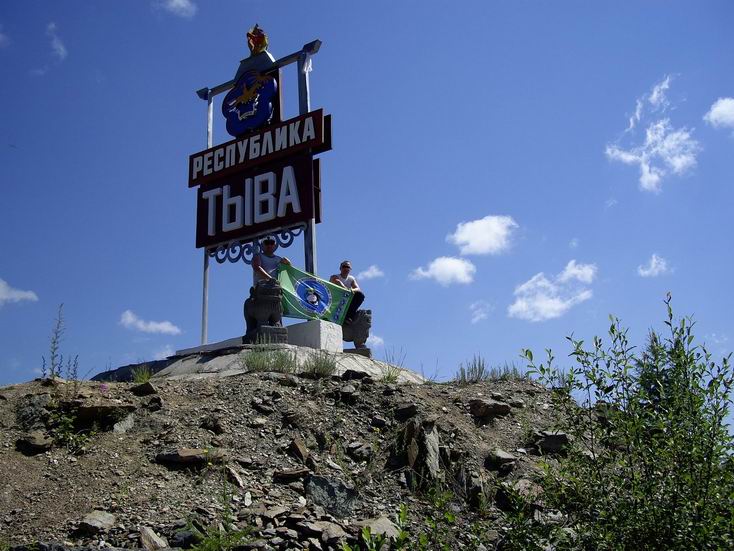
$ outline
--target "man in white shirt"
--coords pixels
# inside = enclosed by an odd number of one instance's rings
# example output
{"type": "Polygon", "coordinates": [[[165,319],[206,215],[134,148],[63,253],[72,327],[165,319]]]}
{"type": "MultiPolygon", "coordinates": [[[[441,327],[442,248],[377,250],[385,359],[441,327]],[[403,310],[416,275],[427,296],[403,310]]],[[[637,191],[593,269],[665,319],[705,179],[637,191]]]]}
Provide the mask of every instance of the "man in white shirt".
{"type": "Polygon", "coordinates": [[[261,242],[262,248],[262,252],[254,255],[252,262],[253,276],[253,286],[263,281],[268,281],[272,279],[277,279],[277,268],[280,263],[291,265],[289,259],[274,254],[276,246],[275,239],[271,236],[267,236],[261,242]]]}
{"type": "Polygon", "coordinates": [[[330,276],[330,282],[351,291],[354,295],[351,302],[345,318],[345,323],[351,323],[354,319],[357,310],[365,299],[365,295],[361,290],[354,276],[350,274],[352,267],[350,261],[344,260],[340,265],[340,273],[330,276]]]}
{"type": "Polygon", "coordinates": [[[253,286],[250,291],[250,297],[245,302],[244,308],[246,325],[246,335],[250,335],[255,329],[255,320],[247,315],[248,307],[248,303],[252,303],[255,291],[255,287],[261,284],[273,282],[277,283],[277,271],[280,263],[290,265],[289,259],[274,254],[276,247],[276,240],[271,236],[266,236],[261,242],[261,252],[254,255],[251,266],[253,271],[253,286]]]}

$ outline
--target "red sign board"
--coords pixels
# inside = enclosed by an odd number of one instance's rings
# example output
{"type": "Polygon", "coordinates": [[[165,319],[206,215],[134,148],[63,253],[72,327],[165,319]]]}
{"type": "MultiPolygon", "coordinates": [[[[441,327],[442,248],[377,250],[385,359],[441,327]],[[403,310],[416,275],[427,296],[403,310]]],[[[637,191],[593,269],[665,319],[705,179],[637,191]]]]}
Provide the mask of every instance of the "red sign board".
{"type": "Polygon", "coordinates": [[[331,149],[331,116],[323,114],[323,110],[319,109],[297,117],[262,128],[220,145],[194,154],[189,157],[189,187],[204,185],[232,174],[241,172],[272,161],[308,151],[313,155],[331,149]]]}
{"type": "Polygon", "coordinates": [[[251,170],[240,170],[225,176],[220,175],[208,185],[200,186],[197,192],[197,214],[196,247],[209,247],[236,240],[247,240],[263,233],[304,223],[315,217],[320,218],[320,208],[315,206],[320,199],[319,167],[309,152],[270,164],[259,164],[251,170]]]}

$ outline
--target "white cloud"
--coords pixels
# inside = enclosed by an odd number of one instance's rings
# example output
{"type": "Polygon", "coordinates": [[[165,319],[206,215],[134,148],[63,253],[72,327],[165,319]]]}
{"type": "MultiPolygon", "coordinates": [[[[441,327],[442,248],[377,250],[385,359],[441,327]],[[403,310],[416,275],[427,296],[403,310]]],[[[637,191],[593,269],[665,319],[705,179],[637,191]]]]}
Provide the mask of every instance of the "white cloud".
{"type": "Polygon", "coordinates": [[[377,278],[384,277],[384,272],[376,265],[370,265],[367,269],[363,271],[358,273],[356,277],[358,279],[372,279],[377,278]]]}
{"type": "Polygon", "coordinates": [[[47,26],[46,33],[51,39],[51,45],[53,54],[60,60],[58,61],[62,61],[68,56],[68,52],[65,46],[58,35],[57,30],[57,26],[55,22],[50,22],[47,26]]]}
{"type": "Polygon", "coordinates": [[[377,347],[384,346],[384,340],[382,337],[375,335],[370,335],[367,340],[366,343],[368,347],[373,348],[377,347]]]}
{"type": "Polygon", "coordinates": [[[646,266],[640,265],[637,269],[638,274],[642,277],[656,277],[668,273],[670,270],[667,260],[655,254],[652,255],[646,266]]]}
{"type": "Polygon", "coordinates": [[[647,110],[654,112],[665,112],[670,105],[666,92],[669,90],[672,78],[671,75],[666,75],[663,80],[653,86],[649,94],[645,94],[637,99],[636,101],[634,114],[629,119],[628,126],[625,132],[629,132],[633,130],[642,119],[647,110]]]}
{"type": "Polygon", "coordinates": [[[132,310],[127,310],[122,313],[119,324],[128,329],[141,331],[147,333],[156,333],[173,335],[177,335],[181,333],[181,329],[169,321],[163,321],[159,322],[153,321],[146,321],[139,318],[132,310]]]}
{"type": "Polygon", "coordinates": [[[434,279],[443,286],[447,286],[453,283],[468,284],[473,281],[473,277],[476,271],[476,267],[469,260],[453,257],[438,257],[429,264],[427,268],[419,267],[410,274],[411,279],[434,279]]]}
{"type": "Polygon", "coordinates": [[[596,275],[597,269],[594,264],[577,264],[575,260],[571,260],[560,274],[550,279],[540,272],[524,283],[516,287],[514,292],[515,300],[508,308],[508,316],[533,322],[544,321],[560,317],[574,306],[592,298],[592,290],[574,282],[574,280],[583,284],[591,283],[596,275]]]}
{"type": "Polygon", "coordinates": [[[572,238],[569,243],[569,248],[570,248],[574,249],[578,247],[579,243],[579,239],[577,238],[572,238]]]}
{"type": "Polygon", "coordinates": [[[471,323],[475,324],[487,318],[492,309],[492,305],[485,301],[481,300],[471,304],[469,307],[471,319],[471,323]]]}
{"type": "Polygon", "coordinates": [[[693,138],[692,131],[684,127],[678,128],[673,127],[670,118],[660,116],[671,106],[666,94],[670,87],[672,78],[669,74],[660,82],[654,85],[650,93],[636,100],[635,114],[630,117],[628,127],[625,131],[625,136],[632,136],[638,123],[644,122],[646,126],[644,142],[625,147],[617,143],[607,144],[605,152],[608,159],[630,165],[638,165],[640,172],[639,182],[642,190],[656,192],[661,192],[663,179],[670,174],[681,175],[695,167],[698,154],[701,148],[697,140],[693,138]]]}
{"type": "Polygon", "coordinates": [[[598,268],[593,264],[577,264],[575,260],[571,260],[558,277],[558,281],[564,283],[575,279],[583,283],[590,284],[595,277],[598,268]]]}
{"type": "Polygon", "coordinates": [[[614,198],[610,198],[605,201],[605,208],[612,208],[618,204],[618,200],[614,198]]]}
{"type": "Polygon", "coordinates": [[[619,161],[625,164],[638,165],[640,170],[640,176],[639,181],[641,189],[646,191],[661,192],[663,178],[669,174],[682,175],[695,166],[697,161],[697,155],[701,148],[688,129],[684,128],[674,129],[667,118],[652,122],[646,130],[645,142],[641,145],[635,146],[628,149],[624,149],[615,144],[607,145],[606,154],[609,159],[619,161]]]}
{"type": "Polygon", "coordinates": [[[670,87],[671,76],[667,75],[662,81],[654,86],[648,98],[649,103],[653,106],[654,109],[660,109],[664,110],[669,106],[669,102],[666,96],[666,92],[670,87]]]}
{"type": "Polygon", "coordinates": [[[13,288],[4,280],[0,278],[0,308],[6,303],[11,303],[20,302],[25,300],[34,302],[38,300],[38,296],[32,291],[25,291],[13,288]]]}
{"type": "Polygon", "coordinates": [[[187,18],[192,18],[196,13],[198,8],[194,2],[190,0],[164,0],[160,5],[168,12],[180,17],[187,18]]]}
{"type": "Polygon", "coordinates": [[[513,231],[518,225],[511,216],[496,216],[490,215],[477,220],[458,223],[455,233],[447,235],[446,240],[460,247],[460,254],[464,255],[477,254],[498,254],[508,249],[511,245],[510,239],[513,231]]]}
{"type": "Polygon", "coordinates": [[[30,70],[30,75],[36,77],[40,77],[45,75],[48,71],[48,66],[44,66],[44,67],[33,69],[30,70]]]}
{"type": "Polygon", "coordinates": [[[165,345],[165,346],[153,353],[153,360],[163,360],[170,356],[172,356],[175,352],[173,348],[169,345],[165,345]]]}
{"type": "Polygon", "coordinates": [[[734,128],[734,98],[720,98],[712,105],[710,109],[703,118],[708,123],[715,128],[725,127],[734,128]]]}

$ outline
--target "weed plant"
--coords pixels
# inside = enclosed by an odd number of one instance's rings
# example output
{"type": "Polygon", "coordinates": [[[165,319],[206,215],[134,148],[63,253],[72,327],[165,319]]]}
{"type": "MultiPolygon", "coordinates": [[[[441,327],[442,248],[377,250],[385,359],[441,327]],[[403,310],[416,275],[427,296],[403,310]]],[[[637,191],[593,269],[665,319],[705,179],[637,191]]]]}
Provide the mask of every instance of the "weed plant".
{"type": "MultiPolygon", "coordinates": [[[[611,550],[645,550],[734,549],[734,440],[726,422],[731,409],[734,378],[729,355],[717,363],[705,347],[694,344],[693,323],[689,318],[675,321],[669,294],[665,302],[667,313],[665,337],[651,331],[646,346],[640,352],[628,343],[627,333],[617,318],[611,317],[608,346],[597,336],[588,348],[583,341],[570,338],[575,365],[564,373],[554,365],[553,354],[549,349],[546,361],[537,365],[530,350],[523,351],[531,369],[543,384],[557,389],[553,394],[562,419],[558,428],[569,433],[574,444],[556,468],[548,465],[543,481],[545,506],[561,511],[576,540],[563,542],[568,530],[547,534],[543,525],[525,518],[520,542],[508,531],[508,549],[531,549],[548,542],[560,548],[611,550]],[[563,379],[563,386],[558,391],[558,379],[563,379]]],[[[518,503],[516,511],[525,511],[528,504],[518,503]]]]}
{"type": "Polygon", "coordinates": [[[398,382],[400,376],[404,369],[404,365],[406,354],[402,348],[398,351],[393,347],[385,349],[384,354],[384,366],[381,367],[382,375],[380,381],[385,384],[394,384],[398,382]]]}
{"type": "Polygon", "coordinates": [[[251,372],[262,372],[269,371],[285,373],[295,373],[298,369],[297,361],[294,353],[288,350],[269,350],[263,346],[254,349],[240,357],[240,362],[243,367],[251,372]]]}
{"type": "Polygon", "coordinates": [[[132,374],[133,382],[137,384],[142,384],[147,382],[152,378],[152,373],[150,367],[146,364],[142,364],[132,369],[132,374]]]}
{"type": "Polygon", "coordinates": [[[465,364],[461,364],[454,378],[454,382],[461,385],[475,384],[482,382],[506,380],[518,380],[525,379],[528,377],[520,371],[515,364],[505,364],[501,366],[489,367],[481,355],[474,355],[472,359],[465,364]]]}
{"type": "Polygon", "coordinates": [[[335,374],[337,367],[337,359],[335,355],[325,350],[318,350],[308,356],[303,366],[303,372],[317,379],[330,377],[335,374]]]}

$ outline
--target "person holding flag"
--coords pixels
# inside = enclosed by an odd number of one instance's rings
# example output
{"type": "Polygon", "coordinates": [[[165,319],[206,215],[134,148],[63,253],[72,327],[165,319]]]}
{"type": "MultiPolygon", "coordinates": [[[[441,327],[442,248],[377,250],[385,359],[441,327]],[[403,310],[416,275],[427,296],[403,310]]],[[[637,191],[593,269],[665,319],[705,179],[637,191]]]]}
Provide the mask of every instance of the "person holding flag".
{"type": "Polygon", "coordinates": [[[330,282],[350,291],[353,295],[352,299],[345,317],[345,323],[351,323],[354,319],[357,310],[366,298],[358,284],[355,277],[350,274],[352,268],[350,260],[344,260],[340,265],[340,273],[330,276],[330,282]]]}

